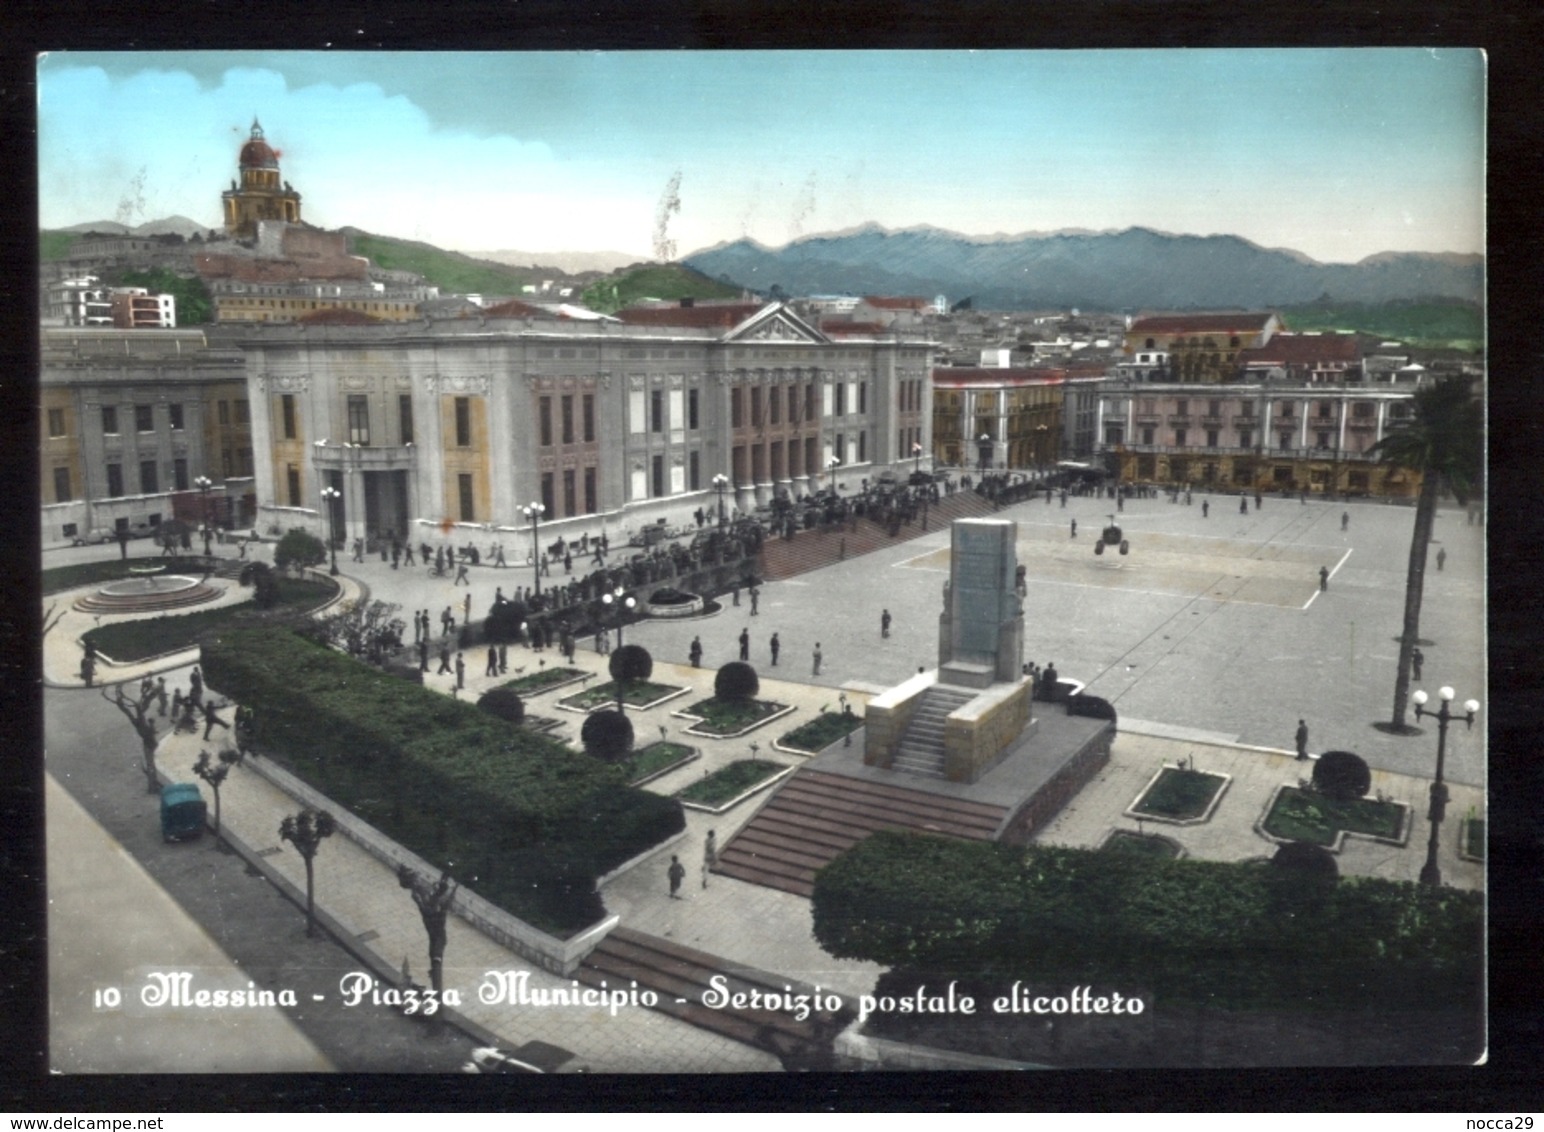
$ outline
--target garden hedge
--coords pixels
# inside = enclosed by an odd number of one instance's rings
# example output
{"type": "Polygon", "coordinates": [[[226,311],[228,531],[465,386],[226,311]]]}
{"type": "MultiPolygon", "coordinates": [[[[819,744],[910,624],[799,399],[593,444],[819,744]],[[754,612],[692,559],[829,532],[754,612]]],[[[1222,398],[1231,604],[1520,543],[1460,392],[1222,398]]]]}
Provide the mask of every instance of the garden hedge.
{"type": "Polygon", "coordinates": [[[1483,900],[1480,893],[1369,878],[1343,879],[1298,900],[1279,869],[1263,864],[1176,860],[1047,846],[1020,847],[881,830],[818,872],[813,897],[814,936],[834,957],[1046,983],[1122,985],[1170,999],[1246,1008],[1335,1009],[1449,1009],[1482,1002],[1483,900]]]}
{"type": "Polygon", "coordinates": [[[255,743],[279,757],[299,776],[438,867],[453,860],[455,877],[516,915],[556,934],[571,934],[605,914],[594,884],[597,877],[684,828],[682,808],[673,800],[619,785],[620,772],[542,735],[511,727],[476,707],[405,682],[285,630],[250,630],[225,634],[203,646],[202,666],[208,687],[254,708],[255,743]]]}

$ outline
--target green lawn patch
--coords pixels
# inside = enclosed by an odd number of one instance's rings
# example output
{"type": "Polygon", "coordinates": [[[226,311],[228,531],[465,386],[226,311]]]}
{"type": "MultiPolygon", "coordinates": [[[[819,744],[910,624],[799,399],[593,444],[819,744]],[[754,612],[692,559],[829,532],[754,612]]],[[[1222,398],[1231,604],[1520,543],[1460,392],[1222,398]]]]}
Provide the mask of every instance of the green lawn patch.
{"type": "Polygon", "coordinates": [[[683,710],[682,714],[696,717],[700,720],[690,728],[689,732],[721,737],[731,737],[751,730],[787,709],[787,704],[753,699],[728,701],[713,697],[693,704],[683,710]]]}
{"type": "Polygon", "coordinates": [[[862,726],[864,720],[858,715],[839,712],[823,712],[814,719],[786,733],[776,741],[780,746],[788,749],[815,754],[862,726]]]}
{"type": "Polygon", "coordinates": [[[1403,808],[1393,803],[1363,798],[1350,801],[1339,801],[1295,787],[1287,787],[1280,791],[1264,823],[1264,831],[1275,837],[1290,840],[1302,840],[1321,845],[1332,845],[1341,831],[1359,833],[1392,840],[1398,838],[1403,818],[1403,808]]]}
{"type": "Polygon", "coordinates": [[[586,675],[578,668],[560,667],[544,668],[499,686],[508,688],[523,696],[537,694],[550,687],[572,681],[586,675]]]}
{"type": "Polygon", "coordinates": [[[1174,767],[1164,767],[1131,808],[1135,812],[1179,821],[1195,819],[1203,816],[1227,781],[1225,776],[1174,767]]]}
{"type": "Polygon", "coordinates": [[[1100,851],[1105,852],[1174,859],[1180,855],[1179,846],[1170,839],[1151,835],[1135,833],[1127,830],[1115,830],[1100,847],[1100,851]]]}
{"type": "MultiPolygon", "coordinates": [[[[617,685],[615,681],[609,681],[603,684],[589,686],[582,691],[558,700],[560,706],[586,711],[613,705],[617,702],[617,685]]],[[[628,686],[622,701],[627,705],[639,709],[647,708],[685,690],[683,687],[655,683],[647,681],[633,681],[628,686]]]]}
{"type": "Polygon", "coordinates": [[[117,661],[134,661],[191,647],[206,633],[225,628],[250,628],[265,621],[315,609],[329,601],[337,591],[336,583],[308,578],[304,579],[276,576],[278,599],[270,610],[260,610],[250,602],[192,613],[108,624],[88,631],[83,638],[103,654],[117,661]]]}
{"type": "Polygon", "coordinates": [[[42,571],[41,576],[42,593],[49,594],[95,584],[127,580],[134,576],[129,568],[134,567],[165,566],[163,573],[201,576],[204,571],[203,560],[186,557],[157,556],[148,557],[132,557],[127,560],[116,558],[58,567],[42,571]]]}
{"type": "Polygon", "coordinates": [[[695,749],[683,744],[659,740],[636,751],[620,764],[625,782],[630,786],[638,786],[692,760],[698,755],[695,749]]]}
{"type": "Polygon", "coordinates": [[[734,761],[679,792],[675,795],[681,802],[709,808],[721,807],[784,771],[786,767],[778,763],[757,759],[747,759],[734,761]]]}

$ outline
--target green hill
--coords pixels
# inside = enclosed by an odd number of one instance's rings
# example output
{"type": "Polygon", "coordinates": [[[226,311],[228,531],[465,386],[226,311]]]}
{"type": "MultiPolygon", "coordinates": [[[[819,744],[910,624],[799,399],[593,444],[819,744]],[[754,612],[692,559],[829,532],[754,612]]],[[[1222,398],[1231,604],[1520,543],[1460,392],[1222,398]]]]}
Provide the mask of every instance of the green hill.
{"type": "Polygon", "coordinates": [[[1480,305],[1457,301],[1437,301],[1425,302],[1395,302],[1380,304],[1324,302],[1279,308],[1288,327],[1295,331],[1329,330],[1356,331],[1426,348],[1448,348],[1469,351],[1482,350],[1484,340],[1484,310],[1480,305]]]}
{"type": "MultiPolygon", "coordinates": [[[[441,249],[428,244],[366,233],[354,228],[344,228],[350,254],[366,257],[382,269],[412,272],[423,276],[426,282],[439,287],[442,294],[477,293],[496,296],[519,296],[522,286],[538,281],[538,273],[532,269],[500,264],[441,249]]],[[[552,278],[549,270],[544,277],[552,278]]]]}
{"type": "Polygon", "coordinates": [[[609,314],[644,299],[676,300],[688,297],[700,299],[737,299],[742,293],[738,286],[717,281],[690,268],[677,264],[647,264],[622,270],[585,288],[580,301],[586,307],[609,314]]]}
{"type": "Polygon", "coordinates": [[[54,230],[40,230],[39,258],[41,262],[52,262],[64,259],[73,245],[80,238],[80,233],[54,230]]]}

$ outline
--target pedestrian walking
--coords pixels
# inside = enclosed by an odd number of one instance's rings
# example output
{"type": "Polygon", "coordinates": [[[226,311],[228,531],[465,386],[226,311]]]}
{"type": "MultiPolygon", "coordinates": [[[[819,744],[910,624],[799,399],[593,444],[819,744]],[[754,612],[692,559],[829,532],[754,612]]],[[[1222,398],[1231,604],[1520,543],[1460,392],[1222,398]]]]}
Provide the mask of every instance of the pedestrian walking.
{"type": "Polygon", "coordinates": [[[201,704],[203,692],[203,679],[200,668],[195,666],[190,675],[190,690],[187,698],[195,707],[201,704]]]}
{"type": "Polygon", "coordinates": [[[405,543],[403,550],[403,564],[406,566],[412,566],[416,565],[414,553],[414,546],[410,543],[405,543]]]}
{"type": "Polygon", "coordinates": [[[166,717],[168,713],[168,700],[164,676],[156,679],[155,695],[158,705],[158,714],[163,717],[166,717]]]}
{"type": "Polygon", "coordinates": [[[1077,537],[1077,521],[1074,517],[1070,522],[1070,537],[1074,539],[1077,537]]]}
{"type": "Polygon", "coordinates": [[[881,632],[882,638],[889,638],[892,620],[892,616],[887,608],[882,611],[881,622],[881,632]]]}
{"type": "Polygon", "coordinates": [[[507,674],[508,669],[507,650],[507,643],[501,642],[498,646],[498,674],[501,675],[507,674]]]}
{"type": "Polygon", "coordinates": [[[468,576],[468,568],[466,562],[463,561],[458,564],[457,571],[453,581],[453,585],[459,585],[464,583],[470,588],[470,582],[468,576]]]}
{"type": "Polygon", "coordinates": [[[1349,513],[1344,511],[1343,511],[1341,518],[1341,529],[1344,533],[1348,528],[1349,520],[1349,513]]]}
{"type": "Polygon", "coordinates": [[[823,659],[820,642],[817,642],[814,647],[812,658],[813,662],[813,675],[817,676],[820,675],[822,660],[823,659]]]}
{"type": "Polygon", "coordinates": [[[743,662],[748,662],[749,658],[749,651],[750,643],[749,639],[748,628],[745,628],[739,636],[739,660],[743,662]]]}
{"type": "Polygon", "coordinates": [[[211,700],[203,704],[203,713],[205,724],[203,739],[207,741],[214,726],[219,726],[228,730],[230,726],[217,715],[215,702],[211,700]]]}
{"type": "Polygon", "coordinates": [[[689,649],[689,658],[691,666],[695,668],[700,666],[703,651],[699,637],[694,637],[689,649]]]}
{"type": "Polygon", "coordinates": [[[1420,648],[1416,646],[1413,650],[1411,659],[1412,663],[1412,671],[1414,679],[1419,682],[1422,678],[1422,672],[1424,661],[1424,656],[1420,648]]]}
{"type": "Polygon", "coordinates": [[[1209,515],[1209,501],[1203,499],[1202,509],[1203,519],[1207,518],[1209,515]]]}
{"type": "Polygon", "coordinates": [[[1321,566],[1319,573],[1319,577],[1320,591],[1323,592],[1327,590],[1327,584],[1329,573],[1326,566],[1321,566]]]}
{"type": "Polygon", "coordinates": [[[1240,496],[1239,513],[1247,515],[1249,510],[1248,501],[1247,497],[1240,496]]]}
{"type": "Polygon", "coordinates": [[[490,677],[498,675],[498,655],[496,646],[490,645],[487,654],[485,671],[485,675],[490,677]]]}
{"type": "Polygon", "coordinates": [[[1262,503],[1262,494],[1256,490],[1254,497],[1255,509],[1259,510],[1262,503]]]}
{"type": "Polygon", "coordinates": [[[732,604],[737,607],[740,605],[740,587],[738,583],[735,583],[732,588],[732,604]]]}
{"type": "Polygon", "coordinates": [[[771,636],[769,644],[771,655],[771,665],[776,666],[778,662],[778,657],[780,649],[779,635],[775,632],[771,636]]]}
{"type": "Polygon", "coordinates": [[[80,665],[80,673],[85,687],[89,688],[93,686],[96,663],[93,655],[87,654],[82,657],[80,665]]]}
{"type": "Polygon", "coordinates": [[[462,625],[466,626],[469,622],[471,599],[470,591],[464,596],[463,603],[462,625]]]}
{"type": "Polygon", "coordinates": [[[1295,734],[1296,758],[1305,761],[1308,757],[1308,748],[1309,732],[1304,720],[1300,719],[1295,734]]]}
{"type": "Polygon", "coordinates": [[[456,656],[455,667],[455,686],[458,691],[464,688],[465,670],[465,665],[462,653],[458,652],[456,656]]]}
{"type": "Polygon", "coordinates": [[[752,586],[748,592],[751,602],[751,608],[750,612],[752,616],[759,615],[758,605],[759,601],[759,588],[752,586]]]}
{"type": "Polygon", "coordinates": [[[710,829],[707,834],[705,839],[701,872],[702,889],[706,889],[708,885],[708,877],[710,872],[717,860],[717,848],[715,831],[710,829]]]}
{"type": "Polygon", "coordinates": [[[1437,568],[1440,573],[1443,569],[1445,564],[1446,556],[1445,548],[1439,548],[1436,558],[1437,568]]]}
{"type": "Polygon", "coordinates": [[[419,667],[420,673],[428,673],[428,664],[429,648],[427,640],[418,641],[419,667]]]}
{"type": "Polygon", "coordinates": [[[495,548],[494,564],[495,568],[506,568],[507,566],[503,548],[500,542],[495,548]]]}
{"type": "Polygon", "coordinates": [[[685,875],[685,868],[679,861],[678,856],[672,854],[670,866],[667,871],[671,899],[680,899],[679,890],[685,875]]]}
{"type": "Polygon", "coordinates": [[[439,667],[436,672],[436,675],[450,674],[452,671],[450,660],[450,655],[448,645],[442,645],[439,654],[439,667]]]}

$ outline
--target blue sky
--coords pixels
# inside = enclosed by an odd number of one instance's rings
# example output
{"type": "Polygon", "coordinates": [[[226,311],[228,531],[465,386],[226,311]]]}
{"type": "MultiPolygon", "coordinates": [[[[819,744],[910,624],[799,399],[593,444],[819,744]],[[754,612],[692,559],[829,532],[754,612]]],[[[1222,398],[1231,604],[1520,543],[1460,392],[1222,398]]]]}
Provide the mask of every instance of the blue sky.
{"type": "Polygon", "coordinates": [[[665,186],[680,174],[679,205],[662,232],[680,254],[746,236],[770,245],[872,222],[895,228],[927,224],[971,235],[1143,226],[1192,234],[1229,233],[1331,262],[1351,262],[1380,251],[1482,252],[1484,241],[1484,57],[1474,50],[1351,49],[1024,52],[330,53],[314,52],[54,53],[39,60],[40,225],[47,228],[109,218],[135,223],[177,213],[218,226],[220,193],[236,174],[236,154],[256,114],[302,200],[305,220],[326,228],[348,225],[456,249],[654,253],[665,186]]]}

